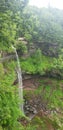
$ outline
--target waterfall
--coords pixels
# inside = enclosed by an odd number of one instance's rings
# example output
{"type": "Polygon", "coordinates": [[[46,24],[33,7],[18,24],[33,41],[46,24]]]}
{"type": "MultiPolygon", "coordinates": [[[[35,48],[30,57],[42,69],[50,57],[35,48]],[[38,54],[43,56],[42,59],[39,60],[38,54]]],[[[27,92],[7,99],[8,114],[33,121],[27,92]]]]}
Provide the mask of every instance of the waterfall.
{"type": "Polygon", "coordinates": [[[20,65],[19,58],[15,47],[13,46],[11,47],[14,49],[16,56],[17,61],[17,65],[18,69],[17,68],[18,79],[19,91],[19,97],[20,101],[21,101],[19,106],[21,111],[24,113],[23,106],[23,90],[22,77],[22,73],[20,65]]]}

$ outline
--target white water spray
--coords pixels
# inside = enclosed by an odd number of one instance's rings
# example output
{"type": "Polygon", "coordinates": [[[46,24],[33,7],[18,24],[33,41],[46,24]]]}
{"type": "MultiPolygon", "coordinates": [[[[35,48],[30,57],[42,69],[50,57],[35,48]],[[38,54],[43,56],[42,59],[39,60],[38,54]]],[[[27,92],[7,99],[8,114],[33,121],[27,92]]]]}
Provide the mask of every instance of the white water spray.
{"type": "Polygon", "coordinates": [[[17,72],[18,76],[18,80],[19,88],[19,97],[20,101],[21,101],[19,106],[21,111],[24,113],[23,106],[23,90],[22,77],[22,73],[20,65],[19,58],[15,47],[13,45],[12,47],[14,50],[16,55],[17,63],[18,67],[17,65],[18,69],[17,72]]]}

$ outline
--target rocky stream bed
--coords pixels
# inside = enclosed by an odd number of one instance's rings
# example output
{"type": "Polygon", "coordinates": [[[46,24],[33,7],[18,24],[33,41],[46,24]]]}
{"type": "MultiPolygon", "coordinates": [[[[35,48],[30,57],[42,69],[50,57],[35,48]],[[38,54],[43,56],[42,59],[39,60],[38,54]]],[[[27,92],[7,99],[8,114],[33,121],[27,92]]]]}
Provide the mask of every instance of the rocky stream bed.
{"type": "MultiPolygon", "coordinates": [[[[55,88],[56,89],[57,89],[57,85],[61,87],[60,88],[63,92],[63,85],[62,81],[59,81],[55,79],[47,78],[49,77],[44,77],[37,75],[25,75],[27,76],[23,77],[23,81],[24,97],[24,111],[26,116],[29,117],[30,121],[30,122],[26,120],[28,119],[23,118],[20,120],[22,124],[26,126],[26,125],[30,123],[33,124],[34,124],[35,121],[35,124],[38,123],[36,118],[39,118],[44,121],[41,123],[44,123],[45,124],[47,129],[44,130],[57,130],[58,127],[56,123],[55,125],[54,122],[52,118],[53,118],[53,115],[58,115],[59,117],[59,118],[63,116],[63,111],[62,107],[61,109],[57,107],[49,108],[48,105],[50,102],[50,98],[55,88]],[[46,94],[45,89],[47,87],[50,86],[51,88],[49,95],[47,98],[48,99],[44,99],[45,96],[46,98],[46,94]],[[43,86],[42,91],[40,90],[40,86],[43,86]],[[36,90],[40,91],[38,92],[38,94],[36,90]]],[[[42,130],[42,129],[41,125],[43,125],[39,123],[40,125],[40,127],[36,129],[38,130],[42,130]]]]}

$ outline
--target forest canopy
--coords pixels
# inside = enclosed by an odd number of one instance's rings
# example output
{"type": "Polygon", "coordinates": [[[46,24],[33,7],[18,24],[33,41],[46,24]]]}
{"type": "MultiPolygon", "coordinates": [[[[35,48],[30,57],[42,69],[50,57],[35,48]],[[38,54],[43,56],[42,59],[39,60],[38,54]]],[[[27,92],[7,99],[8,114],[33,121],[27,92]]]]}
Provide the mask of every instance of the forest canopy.
{"type": "Polygon", "coordinates": [[[8,47],[12,45],[10,44],[14,44],[16,39],[19,37],[24,37],[30,42],[39,41],[43,42],[47,42],[52,43],[50,42],[54,43],[52,44],[57,43],[62,45],[63,41],[63,10],[61,10],[49,7],[50,8],[40,8],[31,6],[27,6],[28,1],[27,0],[23,1],[25,0],[20,1],[22,0],[17,1],[17,0],[12,1],[8,0],[7,1],[3,0],[3,1],[1,0],[0,5],[0,24],[1,22],[0,29],[0,50],[1,48],[3,49],[10,48],[8,47]]]}

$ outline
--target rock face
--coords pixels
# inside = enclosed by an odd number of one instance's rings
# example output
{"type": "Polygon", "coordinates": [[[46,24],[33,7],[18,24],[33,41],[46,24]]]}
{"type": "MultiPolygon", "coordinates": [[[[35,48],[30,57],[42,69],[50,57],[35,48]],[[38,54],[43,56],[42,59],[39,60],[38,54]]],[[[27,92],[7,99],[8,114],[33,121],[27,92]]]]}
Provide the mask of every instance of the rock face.
{"type": "Polygon", "coordinates": [[[59,45],[57,43],[53,43],[41,42],[34,42],[29,48],[29,52],[32,53],[37,49],[39,49],[37,48],[41,49],[42,53],[45,55],[47,55],[53,57],[57,57],[59,53],[59,45]]]}
{"type": "MultiPolygon", "coordinates": [[[[20,41],[26,46],[28,51],[27,56],[29,56],[29,55],[34,53],[38,48],[41,49],[42,53],[45,55],[47,55],[53,57],[57,57],[59,53],[59,48],[60,48],[58,44],[59,43],[53,43],[45,42],[37,41],[30,44],[31,43],[28,43],[24,37],[19,37],[21,38],[18,38],[19,43],[20,41]]],[[[19,53],[19,52],[18,51],[18,53],[19,53]]]]}
{"type": "Polygon", "coordinates": [[[49,77],[55,78],[60,80],[63,79],[63,70],[61,69],[51,69],[50,71],[46,72],[46,76],[49,77]]]}

